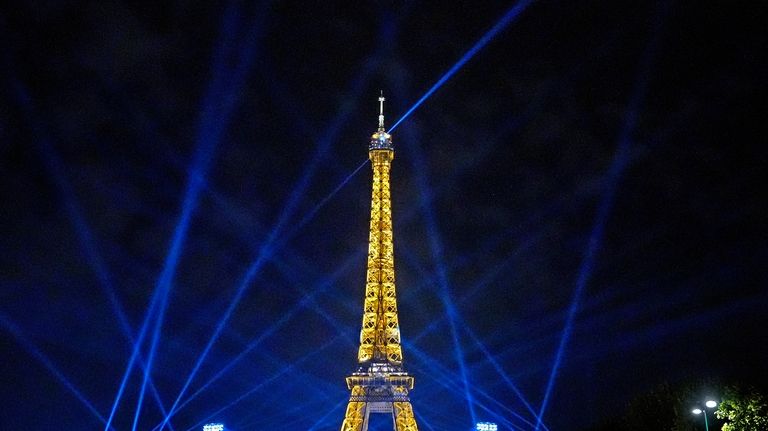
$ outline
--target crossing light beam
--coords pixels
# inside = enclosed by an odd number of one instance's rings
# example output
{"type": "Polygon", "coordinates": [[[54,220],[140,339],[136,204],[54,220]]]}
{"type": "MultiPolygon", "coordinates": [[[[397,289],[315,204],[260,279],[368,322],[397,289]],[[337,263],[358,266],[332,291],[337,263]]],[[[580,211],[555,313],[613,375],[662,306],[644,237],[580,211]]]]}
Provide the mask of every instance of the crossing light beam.
{"type": "Polygon", "coordinates": [[[534,1],[532,0],[521,0],[509,9],[500,20],[479,39],[450,69],[415,103],[398,119],[388,131],[390,134],[403,121],[424,102],[470,60],[514,20],[534,1]]]}

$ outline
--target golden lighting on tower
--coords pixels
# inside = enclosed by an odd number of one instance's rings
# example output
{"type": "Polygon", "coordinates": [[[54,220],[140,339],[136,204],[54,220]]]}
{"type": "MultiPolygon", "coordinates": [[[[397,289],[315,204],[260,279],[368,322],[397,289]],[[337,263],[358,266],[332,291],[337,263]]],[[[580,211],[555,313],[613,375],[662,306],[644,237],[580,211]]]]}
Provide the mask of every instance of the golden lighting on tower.
{"type": "Polygon", "coordinates": [[[370,413],[387,413],[392,415],[394,430],[399,431],[418,431],[408,393],[413,387],[414,379],[404,371],[396,297],[391,199],[390,194],[390,169],[394,154],[391,135],[384,129],[383,103],[385,99],[379,96],[380,108],[378,131],[372,135],[369,147],[369,156],[373,171],[370,228],[362,325],[358,355],[359,369],[346,378],[350,397],[341,431],[367,431],[370,413]]]}

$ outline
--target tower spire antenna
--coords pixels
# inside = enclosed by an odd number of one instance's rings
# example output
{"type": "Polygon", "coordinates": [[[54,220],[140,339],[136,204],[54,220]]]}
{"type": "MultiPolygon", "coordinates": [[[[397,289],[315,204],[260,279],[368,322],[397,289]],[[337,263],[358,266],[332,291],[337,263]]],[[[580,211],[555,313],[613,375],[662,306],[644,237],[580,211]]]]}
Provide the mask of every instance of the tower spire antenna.
{"type": "Polygon", "coordinates": [[[380,104],[380,111],[378,119],[378,129],[381,133],[381,131],[385,131],[384,126],[384,104],[385,98],[383,95],[383,90],[380,90],[380,95],[378,99],[380,104]]]}
{"type": "Polygon", "coordinates": [[[380,95],[378,99],[380,109],[378,119],[378,130],[372,135],[369,147],[369,150],[387,150],[391,151],[393,150],[391,134],[387,133],[384,124],[384,104],[385,98],[383,95],[383,91],[380,91],[380,95]]]}

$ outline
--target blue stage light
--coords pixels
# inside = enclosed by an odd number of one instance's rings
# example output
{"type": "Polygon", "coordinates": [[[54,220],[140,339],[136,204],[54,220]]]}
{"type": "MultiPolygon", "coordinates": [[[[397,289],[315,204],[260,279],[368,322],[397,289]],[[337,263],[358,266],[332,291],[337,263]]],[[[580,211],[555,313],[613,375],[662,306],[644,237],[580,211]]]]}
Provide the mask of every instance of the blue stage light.
{"type": "Polygon", "coordinates": [[[496,423],[488,422],[478,422],[475,427],[475,431],[497,431],[498,427],[496,423]]]}

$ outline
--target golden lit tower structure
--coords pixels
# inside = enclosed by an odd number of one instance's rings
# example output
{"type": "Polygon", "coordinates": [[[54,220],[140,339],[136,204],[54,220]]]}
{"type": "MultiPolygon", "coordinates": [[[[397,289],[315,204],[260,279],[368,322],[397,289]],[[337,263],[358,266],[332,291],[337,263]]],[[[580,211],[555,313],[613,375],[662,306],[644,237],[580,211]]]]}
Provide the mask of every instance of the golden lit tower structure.
{"type": "Polygon", "coordinates": [[[413,387],[414,379],[404,370],[396,299],[393,242],[392,215],[390,193],[390,168],[394,153],[391,136],[385,131],[383,109],[384,95],[379,98],[380,112],[377,132],[372,135],[369,147],[369,157],[372,165],[373,175],[371,213],[364,306],[358,358],[359,368],[345,379],[351,393],[341,431],[367,431],[370,413],[381,413],[392,414],[395,431],[418,431],[408,393],[413,387]]]}

